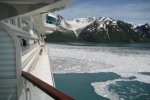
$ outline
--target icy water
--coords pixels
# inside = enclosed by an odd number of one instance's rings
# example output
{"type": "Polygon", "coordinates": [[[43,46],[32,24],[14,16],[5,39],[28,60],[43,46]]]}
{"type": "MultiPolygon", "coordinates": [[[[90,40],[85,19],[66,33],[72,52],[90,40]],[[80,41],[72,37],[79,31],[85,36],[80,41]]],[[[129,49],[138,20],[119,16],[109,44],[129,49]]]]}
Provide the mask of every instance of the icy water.
{"type": "Polygon", "coordinates": [[[71,43],[67,44],[46,44],[49,49],[49,55],[51,64],[53,68],[55,84],[58,89],[65,92],[73,97],[77,100],[150,100],[150,44],[94,44],[76,44],[71,43]]]}

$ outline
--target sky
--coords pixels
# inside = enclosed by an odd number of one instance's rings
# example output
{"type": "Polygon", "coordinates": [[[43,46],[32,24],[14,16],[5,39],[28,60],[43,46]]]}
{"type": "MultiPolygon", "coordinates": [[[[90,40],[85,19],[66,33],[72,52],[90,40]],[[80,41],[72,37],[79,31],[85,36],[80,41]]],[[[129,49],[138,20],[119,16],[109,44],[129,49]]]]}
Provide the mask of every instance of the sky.
{"type": "Polygon", "coordinates": [[[65,9],[61,11],[57,12],[59,14],[63,16],[66,20],[70,20],[76,18],[87,17],[91,16],[98,17],[110,17],[114,19],[121,20],[129,22],[136,24],[139,24],[150,23],[150,0],[76,0],[65,9]]]}

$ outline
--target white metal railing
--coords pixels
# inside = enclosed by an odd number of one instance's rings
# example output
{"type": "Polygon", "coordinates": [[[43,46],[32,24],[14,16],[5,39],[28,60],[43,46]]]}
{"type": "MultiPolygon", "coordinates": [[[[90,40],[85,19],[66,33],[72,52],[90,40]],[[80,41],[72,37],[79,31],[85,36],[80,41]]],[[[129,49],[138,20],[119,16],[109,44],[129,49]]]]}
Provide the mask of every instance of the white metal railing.
{"type": "Polygon", "coordinates": [[[38,43],[34,44],[32,44],[25,46],[21,46],[22,50],[21,55],[23,56],[38,46],[38,43]]]}
{"type": "Polygon", "coordinates": [[[23,30],[22,28],[17,26],[18,25],[14,25],[6,21],[2,21],[2,23],[6,25],[10,28],[16,31],[17,31],[17,35],[19,32],[19,36],[20,35],[31,37],[31,34],[27,31],[23,30]]]}

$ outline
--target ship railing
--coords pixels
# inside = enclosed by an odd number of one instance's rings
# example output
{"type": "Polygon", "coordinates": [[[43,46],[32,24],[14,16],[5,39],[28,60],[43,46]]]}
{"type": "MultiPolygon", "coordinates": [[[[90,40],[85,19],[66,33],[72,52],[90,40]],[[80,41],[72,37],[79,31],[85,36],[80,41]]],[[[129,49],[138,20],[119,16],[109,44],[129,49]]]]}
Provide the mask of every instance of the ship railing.
{"type": "Polygon", "coordinates": [[[24,28],[17,26],[17,24],[11,22],[16,22],[14,20],[16,19],[8,19],[10,20],[5,20],[1,22],[6,25],[10,28],[16,31],[16,34],[22,36],[22,35],[25,36],[31,37],[31,33],[30,35],[29,30],[30,29],[24,28]]]}
{"type": "Polygon", "coordinates": [[[21,46],[22,51],[21,54],[23,56],[35,48],[36,48],[38,44],[36,43],[37,44],[32,44],[25,46],[21,46]]]}
{"type": "Polygon", "coordinates": [[[28,100],[38,100],[36,99],[41,100],[76,100],[66,94],[58,90],[52,86],[48,84],[40,79],[29,73],[24,71],[22,71],[22,75],[26,81],[25,83],[28,83],[26,87],[27,87],[27,96],[28,100]]]}

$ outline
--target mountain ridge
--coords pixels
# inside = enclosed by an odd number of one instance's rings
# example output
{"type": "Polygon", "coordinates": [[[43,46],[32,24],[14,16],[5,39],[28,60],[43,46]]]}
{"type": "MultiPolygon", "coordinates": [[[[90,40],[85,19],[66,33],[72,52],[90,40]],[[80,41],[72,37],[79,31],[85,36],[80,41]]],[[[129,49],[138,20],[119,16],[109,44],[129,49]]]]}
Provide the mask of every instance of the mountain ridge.
{"type": "MultiPolygon", "coordinates": [[[[93,17],[87,17],[83,18],[79,18],[68,21],[68,20],[61,19],[60,22],[63,20],[64,22],[62,26],[69,30],[71,30],[74,32],[68,33],[69,35],[72,34],[72,36],[77,36],[72,38],[77,38],[74,40],[78,41],[93,42],[146,42],[150,40],[150,24],[146,23],[147,24],[139,25],[131,24],[131,23],[119,20],[116,20],[112,18],[108,17],[97,17],[99,18],[93,17]]],[[[62,34],[61,32],[57,31],[57,33],[62,34]]],[[[57,37],[55,37],[56,39],[56,43],[57,41],[57,37]]],[[[56,32],[52,33],[55,34],[56,34],[56,32]]],[[[69,42],[71,42],[70,40],[69,42]]],[[[65,37],[64,38],[65,40],[65,37]]]]}

